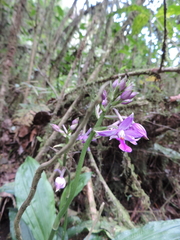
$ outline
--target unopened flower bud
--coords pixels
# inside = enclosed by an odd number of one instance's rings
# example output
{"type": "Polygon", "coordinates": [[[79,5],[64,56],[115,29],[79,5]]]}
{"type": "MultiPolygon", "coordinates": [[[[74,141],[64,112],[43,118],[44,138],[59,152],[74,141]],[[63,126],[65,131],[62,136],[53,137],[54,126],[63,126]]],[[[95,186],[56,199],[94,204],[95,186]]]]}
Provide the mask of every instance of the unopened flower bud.
{"type": "Polygon", "coordinates": [[[119,85],[119,79],[117,79],[112,83],[112,87],[115,88],[119,85]]]}
{"type": "Polygon", "coordinates": [[[129,97],[129,99],[131,99],[135,97],[138,93],[139,92],[132,92],[129,97]]]}
{"type": "Polygon", "coordinates": [[[120,96],[122,100],[126,100],[129,99],[130,94],[131,96],[132,91],[125,91],[120,95],[122,96],[120,96]]]}
{"type": "Polygon", "coordinates": [[[65,188],[66,184],[66,181],[64,177],[63,176],[66,170],[67,169],[63,168],[62,171],[60,169],[56,169],[53,171],[58,171],[60,175],[60,176],[55,179],[55,184],[56,192],[60,190],[61,189],[65,188]]]}
{"type": "Polygon", "coordinates": [[[66,186],[66,182],[64,177],[57,177],[55,180],[55,184],[56,192],[60,190],[61,189],[62,189],[66,186]]]}
{"type": "Polygon", "coordinates": [[[80,118],[77,118],[72,121],[72,125],[70,127],[71,130],[75,130],[78,125],[79,119],[80,118]]]}
{"type": "Polygon", "coordinates": [[[105,106],[106,106],[108,102],[107,99],[107,94],[106,90],[104,90],[101,96],[102,100],[102,105],[105,106]]]}
{"type": "Polygon", "coordinates": [[[54,124],[51,124],[51,128],[52,127],[54,131],[58,132],[62,132],[61,131],[58,125],[54,124]]]}
{"type": "Polygon", "coordinates": [[[126,87],[126,77],[124,78],[120,81],[119,86],[120,91],[123,91],[126,87]]]}

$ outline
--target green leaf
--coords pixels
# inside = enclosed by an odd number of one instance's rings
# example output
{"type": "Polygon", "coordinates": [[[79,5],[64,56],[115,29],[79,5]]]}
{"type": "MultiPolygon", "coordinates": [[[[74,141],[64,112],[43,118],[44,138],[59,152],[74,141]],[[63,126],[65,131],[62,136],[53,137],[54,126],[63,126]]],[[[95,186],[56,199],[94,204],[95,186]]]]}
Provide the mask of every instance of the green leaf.
{"type": "MultiPolygon", "coordinates": [[[[179,16],[180,14],[180,6],[174,5],[170,5],[169,7],[168,5],[167,12],[167,19],[168,19],[166,23],[167,27],[168,36],[171,38],[172,37],[174,32],[173,27],[174,29],[175,25],[172,21],[172,20],[176,19],[172,17],[177,16],[179,16]]],[[[158,25],[157,25],[160,30],[163,30],[164,28],[164,9],[162,6],[157,13],[156,16],[158,23],[158,25]]]]}
{"type": "Polygon", "coordinates": [[[116,11],[111,14],[109,14],[110,16],[112,15],[119,14],[123,14],[121,13],[126,12],[128,13],[134,11],[138,11],[136,12],[147,14],[148,14],[149,16],[150,12],[146,7],[139,5],[129,5],[131,6],[121,8],[116,11]]]}
{"type": "MultiPolygon", "coordinates": [[[[22,238],[24,240],[35,240],[28,226],[23,220],[22,218],[20,221],[20,227],[22,238]]],[[[10,231],[12,240],[16,240],[14,228],[14,220],[16,216],[17,212],[17,209],[9,208],[9,213],[10,227],[10,231]]]]}
{"type": "MultiPolygon", "coordinates": [[[[160,151],[162,153],[168,158],[172,160],[176,160],[180,160],[180,153],[179,153],[176,151],[170,148],[167,148],[160,145],[156,143],[154,144],[154,148],[156,151],[160,151]]],[[[178,163],[176,161],[174,162],[178,163]]]]}
{"type": "MultiPolygon", "coordinates": [[[[93,229],[92,232],[94,234],[98,234],[102,233],[107,236],[108,236],[109,239],[113,239],[113,236],[118,232],[125,230],[125,228],[117,225],[117,222],[113,221],[108,221],[105,219],[102,220],[97,222],[97,223],[93,229]]],[[[67,230],[69,239],[78,234],[79,234],[84,231],[90,231],[93,225],[93,221],[89,220],[87,221],[83,221],[78,224],[77,225],[72,227],[67,230]]]]}
{"type": "Polygon", "coordinates": [[[142,227],[129,230],[123,232],[117,235],[114,239],[115,240],[161,240],[161,239],[166,240],[179,240],[180,238],[180,219],[177,219],[175,220],[161,221],[151,222],[142,227]]]}
{"type": "MultiPolygon", "coordinates": [[[[48,239],[55,217],[55,205],[53,189],[48,181],[44,172],[43,172],[39,181],[35,195],[30,204],[26,210],[23,215],[23,219],[28,226],[31,230],[33,234],[35,239],[44,240],[48,239]]],[[[25,161],[19,168],[16,175],[15,182],[15,193],[18,209],[20,207],[27,197],[29,193],[31,186],[32,180],[35,172],[39,165],[37,161],[30,157],[27,157],[25,161]]]]}
{"type": "MultiPolygon", "coordinates": [[[[180,15],[180,6],[176,5],[170,5],[169,7],[168,5],[167,12],[167,18],[168,18],[174,15],[180,15]]],[[[161,7],[156,15],[157,18],[164,17],[164,7],[161,7]]]]}
{"type": "Polygon", "coordinates": [[[62,17],[64,14],[64,12],[60,6],[56,6],[56,10],[59,16],[62,17]]]}
{"type": "Polygon", "coordinates": [[[86,172],[82,174],[81,174],[79,178],[79,183],[76,189],[76,191],[74,197],[75,197],[81,192],[84,187],[85,185],[86,187],[86,185],[90,179],[91,178],[91,174],[93,173],[90,172],[86,172]]]}
{"type": "Polygon", "coordinates": [[[5,192],[11,194],[15,195],[14,194],[14,190],[15,184],[14,182],[10,182],[8,183],[7,183],[0,187],[0,192],[5,192]]]}
{"type": "Polygon", "coordinates": [[[141,13],[137,15],[134,19],[132,26],[132,35],[138,34],[141,30],[147,23],[149,19],[149,15],[148,15],[144,13],[141,13]]]}
{"type": "MultiPolygon", "coordinates": [[[[82,174],[81,174],[79,178],[79,183],[76,189],[76,191],[73,198],[77,196],[82,190],[89,180],[90,180],[91,176],[91,172],[86,172],[82,174]]],[[[62,208],[66,203],[67,199],[69,196],[71,189],[72,185],[73,187],[74,180],[74,178],[70,183],[64,190],[62,194],[60,204],[60,208],[62,208]]]]}

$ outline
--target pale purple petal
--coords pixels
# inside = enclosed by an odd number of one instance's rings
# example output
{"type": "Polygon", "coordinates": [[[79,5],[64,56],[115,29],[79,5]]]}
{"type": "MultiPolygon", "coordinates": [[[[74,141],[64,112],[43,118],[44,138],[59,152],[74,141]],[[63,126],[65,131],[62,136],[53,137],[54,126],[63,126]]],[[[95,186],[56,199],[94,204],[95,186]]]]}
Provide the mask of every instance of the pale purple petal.
{"type": "Polygon", "coordinates": [[[119,86],[120,91],[123,91],[125,89],[126,85],[126,77],[125,77],[120,81],[119,86]]]}
{"type": "Polygon", "coordinates": [[[113,108],[113,109],[118,117],[121,123],[123,120],[122,116],[121,116],[116,108],[113,108]]]}
{"type": "Polygon", "coordinates": [[[97,135],[101,136],[108,137],[117,133],[118,129],[114,129],[112,130],[108,130],[100,131],[96,131],[97,135]]]}
{"type": "Polygon", "coordinates": [[[130,94],[131,96],[132,91],[128,90],[130,91],[125,91],[121,94],[120,98],[123,100],[125,100],[129,99],[130,94]]]}
{"type": "MultiPolygon", "coordinates": [[[[83,143],[85,143],[88,138],[90,133],[92,130],[92,128],[90,128],[85,134],[81,133],[83,132],[81,131],[77,139],[78,140],[79,140],[83,143]]],[[[97,140],[95,139],[91,140],[93,141],[97,140]]]]}
{"type": "Polygon", "coordinates": [[[137,123],[133,123],[132,126],[132,127],[134,130],[135,131],[139,133],[140,135],[141,133],[141,137],[143,137],[147,139],[148,139],[146,130],[145,129],[141,124],[137,123]]]}
{"type": "Polygon", "coordinates": [[[134,100],[132,99],[126,99],[128,100],[124,100],[123,102],[120,103],[124,105],[128,104],[134,100]]]}
{"type": "Polygon", "coordinates": [[[115,88],[119,85],[119,79],[117,79],[113,82],[112,87],[115,88]]]}
{"type": "Polygon", "coordinates": [[[127,129],[132,125],[134,117],[134,114],[133,113],[129,116],[124,120],[122,120],[124,121],[120,123],[119,127],[120,131],[121,129],[126,130],[127,129]]]}
{"type": "Polygon", "coordinates": [[[132,92],[129,97],[129,99],[131,99],[135,97],[138,93],[139,92],[132,92]]]}

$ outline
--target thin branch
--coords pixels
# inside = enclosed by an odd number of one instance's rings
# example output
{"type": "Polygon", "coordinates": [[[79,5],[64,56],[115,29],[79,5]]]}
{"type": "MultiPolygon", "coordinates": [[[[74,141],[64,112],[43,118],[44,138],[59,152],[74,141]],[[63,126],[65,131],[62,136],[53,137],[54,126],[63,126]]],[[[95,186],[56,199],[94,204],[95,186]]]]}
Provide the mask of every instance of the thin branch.
{"type": "Polygon", "coordinates": [[[163,66],[163,64],[166,58],[166,45],[167,33],[166,18],[167,11],[166,0],[164,0],[164,38],[162,48],[162,53],[161,62],[160,66],[159,71],[161,71],[161,69],[163,66]]]}
{"type": "MultiPolygon", "coordinates": [[[[49,150],[49,146],[51,146],[58,135],[59,133],[54,131],[51,135],[47,140],[44,145],[41,149],[36,157],[36,159],[39,163],[42,158],[47,152],[49,150]]],[[[82,94],[80,94],[78,98],[77,97],[69,108],[66,113],[61,120],[58,126],[60,127],[58,128],[61,128],[63,124],[67,121],[72,111],[80,100],[83,98],[84,94],[83,92],[82,94]]]]}
{"type": "MultiPolygon", "coordinates": [[[[89,83],[82,84],[78,86],[78,89],[82,89],[86,87],[89,87],[95,84],[101,84],[111,80],[114,80],[118,78],[122,78],[126,76],[130,77],[144,75],[155,75],[161,73],[175,72],[180,74],[180,67],[171,67],[167,68],[162,68],[159,72],[159,68],[155,68],[147,69],[138,70],[131,72],[120,73],[115,75],[113,75],[107,78],[102,79],[89,83]]],[[[76,88],[72,90],[71,95],[78,90],[77,89],[77,88],[76,88]]],[[[67,96],[69,94],[68,92],[67,96]]]]}
{"type": "Polygon", "coordinates": [[[98,83],[102,83],[107,81],[112,80],[119,78],[121,78],[127,76],[133,76],[148,75],[159,74],[157,73],[173,72],[180,73],[180,67],[170,67],[168,68],[162,68],[159,72],[159,68],[155,68],[147,69],[138,70],[131,72],[127,72],[119,74],[114,75],[102,80],[97,81],[98,83]]]}

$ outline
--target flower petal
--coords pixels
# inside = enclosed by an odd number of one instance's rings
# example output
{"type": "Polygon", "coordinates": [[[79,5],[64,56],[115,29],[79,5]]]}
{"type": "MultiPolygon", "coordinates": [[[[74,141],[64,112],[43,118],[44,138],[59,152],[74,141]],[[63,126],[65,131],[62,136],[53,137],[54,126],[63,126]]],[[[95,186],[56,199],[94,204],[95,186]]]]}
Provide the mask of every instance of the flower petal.
{"type": "Polygon", "coordinates": [[[122,121],[120,125],[119,124],[119,129],[122,130],[122,129],[125,130],[129,128],[129,126],[130,128],[133,122],[134,116],[133,112],[131,115],[124,120],[123,119],[123,123],[122,121]]]}
{"type": "Polygon", "coordinates": [[[146,130],[145,129],[141,124],[137,123],[133,123],[132,126],[132,127],[134,130],[134,131],[138,132],[141,136],[142,137],[146,138],[147,139],[148,139],[146,130]]]}
{"type": "Polygon", "coordinates": [[[116,139],[120,141],[119,147],[122,151],[127,152],[132,152],[132,148],[127,145],[126,144],[124,140],[122,139],[118,139],[118,138],[116,139]]]}
{"type": "Polygon", "coordinates": [[[114,129],[116,130],[108,130],[100,131],[96,131],[97,135],[105,137],[108,137],[116,134],[118,130],[119,129],[114,129]]]}

